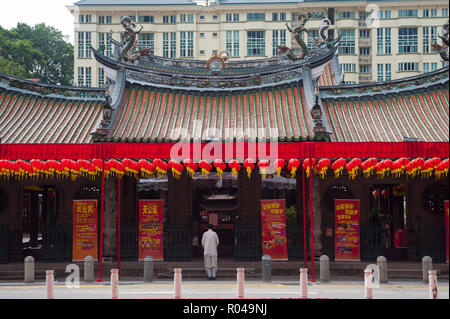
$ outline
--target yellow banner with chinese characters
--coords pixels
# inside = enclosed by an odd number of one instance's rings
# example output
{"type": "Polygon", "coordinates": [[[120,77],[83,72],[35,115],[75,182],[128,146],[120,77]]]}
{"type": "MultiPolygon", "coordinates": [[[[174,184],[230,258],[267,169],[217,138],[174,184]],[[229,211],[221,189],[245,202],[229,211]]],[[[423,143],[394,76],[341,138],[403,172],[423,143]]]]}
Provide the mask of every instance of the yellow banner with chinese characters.
{"type": "Polygon", "coordinates": [[[92,256],[96,261],[98,257],[98,240],[97,217],[97,200],[74,200],[73,205],[73,261],[82,261],[87,256],[92,256]]]}

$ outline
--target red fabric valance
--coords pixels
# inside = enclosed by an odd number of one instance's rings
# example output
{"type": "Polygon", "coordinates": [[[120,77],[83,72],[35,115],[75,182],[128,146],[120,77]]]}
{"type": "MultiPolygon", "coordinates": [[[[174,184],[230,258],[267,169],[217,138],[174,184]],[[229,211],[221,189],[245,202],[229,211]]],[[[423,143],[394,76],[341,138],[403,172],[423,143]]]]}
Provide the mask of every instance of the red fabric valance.
{"type": "MultiPolygon", "coordinates": [[[[256,143],[246,142],[244,143],[220,143],[214,148],[212,143],[189,143],[185,144],[177,143],[104,143],[82,144],[0,144],[0,159],[15,160],[20,159],[25,160],[38,159],[42,160],[57,159],[88,159],[101,158],[105,159],[124,158],[147,158],[151,159],[155,158],[168,159],[172,158],[171,150],[180,150],[179,157],[199,160],[194,154],[203,153],[203,159],[212,159],[221,158],[225,160],[229,159],[228,155],[232,154],[232,158],[258,158],[248,150],[268,147],[266,154],[271,154],[268,143],[256,143]],[[182,149],[188,149],[188,153],[181,154],[182,149]]],[[[274,157],[283,159],[312,157],[319,158],[350,158],[357,157],[364,158],[373,157],[380,158],[421,157],[449,157],[449,144],[445,142],[299,142],[295,143],[277,143],[278,151],[274,157]]]]}

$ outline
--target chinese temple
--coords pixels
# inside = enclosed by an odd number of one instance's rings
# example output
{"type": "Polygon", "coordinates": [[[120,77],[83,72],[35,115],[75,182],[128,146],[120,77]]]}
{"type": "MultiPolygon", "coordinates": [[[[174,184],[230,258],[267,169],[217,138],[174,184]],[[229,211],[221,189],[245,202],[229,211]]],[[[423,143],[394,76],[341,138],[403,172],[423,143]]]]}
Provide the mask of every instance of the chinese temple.
{"type": "Polygon", "coordinates": [[[130,52],[133,43],[114,43],[114,56],[109,58],[93,48],[93,55],[104,67],[108,85],[106,89],[54,86],[0,75],[0,262],[18,261],[29,255],[48,261],[69,261],[74,257],[74,201],[96,200],[98,204],[96,235],[99,261],[106,256],[113,259],[138,260],[141,225],[138,212],[142,200],[162,201],[162,236],[164,260],[190,260],[201,255],[199,240],[207,224],[213,224],[224,241],[219,254],[239,260],[260,260],[263,253],[261,217],[261,200],[285,200],[287,260],[301,260],[325,254],[335,259],[336,231],[335,200],[358,200],[359,206],[360,260],[374,261],[380,254],[392,259],[418,261],[427,254],[437,262],[445,262],[446,254],[444,202],[448,201],[449,113],[449,67],[399,80],[366,84],[343,85],[338,58],[339,39],[318,38],[314,49],[298,53],[284,46],[273,58],[235,62],[224,51],[204,61],[158,57],[145,50],[130,52]]]}

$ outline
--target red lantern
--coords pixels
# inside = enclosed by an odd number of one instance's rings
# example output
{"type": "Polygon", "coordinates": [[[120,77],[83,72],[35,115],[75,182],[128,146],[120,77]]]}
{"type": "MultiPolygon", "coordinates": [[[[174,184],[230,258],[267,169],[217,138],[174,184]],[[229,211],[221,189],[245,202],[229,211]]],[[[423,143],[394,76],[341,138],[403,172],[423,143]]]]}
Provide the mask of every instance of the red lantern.
{"type": "Polygon", "coordinates": [[[158,177],[162,178],[166,176],[168,168],[168,167],[167,163],[166,163],[160,159],[154,159],[153,164],[154,165],[157,172],[158,177]]]}
{"type": "Polygon", "coordinates": [[[377,189],[373,191],[372,194],[375,199],[379,197],[380,193],[378,189],[377,189]]]}
{"type": "Polygon", "coordinates": [[[138,161],[139,170],[143,177],[149,178],[153,177],[155,168],[153,164],[148,161],[144,159],[142,159],[138,161]]]}
{"type": "Polygon", "coordinates": [[[210,172],[212,168],[212,165],[208,162],[205,160],[201,160],[198,165],[202,172],[202,176],[206,178],[208,178],[210,172]]]}
{"type": "Polygon", "coordinates": [[[182,161],[184,162],[183,163],[186,168],[188,175],[192,178],[194,178],[194,174],[197,169],[198,168],[196,163],[194,163],[192,159],[186,159],[182,161]]]}
{"type": "Polygon", "coordinates": [[[237,179],[238,175],[238,171],[240,170],[240,165],[238,161],[236,160],[231,160],[228,165],[232,171],[232,174],[235,179],[237,179]]]}
{"type": "Polygon", "coordinates": [[[449,168],[449,158],[442,160],[438,165],[435,171],[435,174],[438,179],[442,178],[443,176],[447,176],[449,168]]]}
{"type": "Polygon", "coordinates": [[[266,176],[267,169],[269,168],[270,164],[269,160],[261,160],[258,162],[258,166],[263,176],[264,179],[266,176]]]}
{"type": "Polygon", "coordinates": [[[355,158],[345,165],[345,167],[349,175],[350,179],[355,179],[355,177],[356,177],[362,161],[360,158],[355,158]]]}
{"type": "Polygon", "coordinates": [[[340,158],[335,161],[334,162],[331,166],[331,168],[334,172],[335,176],[335,178],[337,178],[342,175],[343,170],[347,162],[347,160],[343,158],[340,158]]]}
{"type": "Polygon", "coordinates": [[[315,168],[316,168],[317,172],[318,172],[321,179],[325,179],[324,178],[329,167],[331,162],[329,159],[325,158],[320,160],[319,160],[315,168]]]}
{"type": "Polygon", "coordinates": [[[316,161],[314,158],[310,159],[311,158],[308,158],[303,161],[303,168],[306,172],[306,177],[309,178],[311,171],[312,167],[313,168],[316,161]]]}
{"type": "Polygon", "coordinates": [[[389,194],[389,191],[387,189],[383,189],[381,193],[381,195],[385,198],[387,198],[389,194]]]}
{"type": "Polygon", "coordinates": [[[247,159],[244,161],[244,165],[243,165],[247,172],[248,178],[250,178],[251,177],[251,173],[254,168],[255,164],[255,161],[252,159],[247,159]]]}
{"type": "Polygon", "coordinates": [[[93,158],[92,163],[95,167],[97,173],[101,172],[104,165],[104,161],[100,159],[94,159],[93,158]]]}
{"type": "Polygon", "coordinates": [[[176,160],[169,160],[168,165],[171,170],[173,175],[176,179],[180,179],[182,170],[185,168],[176,160]],[[179,166],[181,165],[181,167],[179,166]]]}
{"type": "Polygon", "coordinates": [[[361,164],[361,168],[363,171],[364,177],[367,178],[371,175],[377,163],[378,162],[376,158],[369,158],[361,164]]]}
{"type": "Polygon", "coordinates": [[[222,175],[224,171],[226,168],[226,164],[220,159],[215,159],[213,163],[214,167],[215,167],[220,179],[222,179],[222,175]]]}
{"type": "Polygon", "coordinates": [[[300,161],[297,159],[290,159],[288,163],[288,169],[290,170],[291,178],[295,178],[296,172],[298,168],[300,165],[300,161]]]}
{"type": "Polygon", "coordinates": [[[280,177],[281,171],[284,168],[285,162],[283,159],[277,159],[276,161],[275,159],[274,166],[275,167],[277,174],[277,176],[280,177]]]}

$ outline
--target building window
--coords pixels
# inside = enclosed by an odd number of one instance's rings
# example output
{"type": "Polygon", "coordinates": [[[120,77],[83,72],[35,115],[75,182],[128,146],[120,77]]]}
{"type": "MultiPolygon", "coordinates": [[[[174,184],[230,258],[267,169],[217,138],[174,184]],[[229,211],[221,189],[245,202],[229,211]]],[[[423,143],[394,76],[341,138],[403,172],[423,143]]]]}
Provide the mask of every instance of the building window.
{"type": "Polygon", "coordinates": [[[98,87],[102,87],[101,88],[105,87],[105,75],[104,68],[100,68],[102,67],[98,68],[98,87]]]}
{"type": "Polygon", "coordinates": [[[182,31],[184,32],[180,32],[180,57],[193,57],[193,31],[187,31],[189,32],[182,31]]]}
{"type": "Polygon", "coordinates": [[[234,57],[238,57],[239,55],[239,31],[227,31],[226,34],[226,49],[230,55],[234,57]]]}
{"type": "Polygon", "coordinates": [[[429,17],[430,16],[429,11],[431,10],[427,9],[423,9],[422,14],[423,12],[422,16],[425,17],[429,17]]]}
{"type": "Polygon", "coordinates": [[[377,64],[377,80],[378,82],[382,82],[384,78],[383,65],[384,64],[377,64]]]}
{"type": "Polygon", "coordinates": [[[226,16],[226,22],[232,22],[232,14],[231,13],[227,13],[226,16]]]}
{"type": "Polygon", "coordinates": [[[416,9],[407,9],[403,10],[399,10],[399,16],[400,18],[405,17],[418,17],[418,10],[416,9]]]}
{"type": "Polygon", "coordinates": [[[92,15],[88,14],[84,15],[79,15],[79,23],[92,23],[92,15]]]}
{"type": "Polygon", "coordinates": [[[247,31],[247,55],[250,56],[265,56],[265,31],[247,31]]]}
{"type": "Polygon", "coordinates": [[[441,13],[442,17],[448,17],[449,15],[449,8],[442,8],[442,9],[441,13]]]}
{"type": "Polygon", "coordinates": [[[200,15],[199,18],[200,20],[204,20],[204,16],[202,15],[200,15]]]}
{"type": "Polygon", "coordinates": [[[218,33],[217,32],[213,32],[212,35],[213,37],[217,37],[218,35],[218,33]]]}
{"type": "Polygon", "coordinates": [[[371,14],[371,12],[361,11],[359,11],[359,20],[364,21],[370,18],[371,14]]]}
{"type": "Polygon", "coordinates": [[[431,62],[431,71],[433,71],[437,70],[437,63],[433,62],[432,64],[431,62]]]}
{"type": "Polygon", "coordinates": [[[105,24],[105,16],[98,16],[98,24],[105,24]]]}
{"type": "Polygon", "coordinates": [[[193,14],[180,14],[180,22],[187,23],[185,22],[192,23],[194,19],[193,18],[193,14]]]}
{"type": "Polygon", "coordinates": [[[359,32],[359,37],[362,38],[370,38],[370,29],[360,29],[359,32]]]}
{"type": "Polygon", "coordinates": [[[198,35],[202,38],[204,38],[205,34],[202,32],[198,35]]]}
{"type": "Polygon", "coordinates": [[[85,35],[86,39],[86,43],[85,47],[86,51],[85,57],[87,58],[91,58],[91,40],[91,32],[86,32],[85,35]]]}
{"type": "Polygon", "coordinates": [[[369,56],[370,54],[370,48],[368,47],[360,47],[359,50],[359,54],[362,56],[369,56]]]}
{"type": "Polygon", "coordinates": [[[145,49],[151,49],[152,53],[153,56],[154,52],[154,33],[140,33],[138,37],[138,45],[140,50],[145,49]]]}
{"type": "Polygon", "coordinates": [[[355,73],[356,71],[356,64],[350,63],[345,63],[341,64],[341,71],[347,73],[355,73]]]}
{"type": "Polygon", "coordinates": [[[84,86],[84,68],[82,67],[78,67],[78,86],[84,86]]]}
{"type": "Polygon", "coordinates": [[[423,53],[430,53],[431,51],[431,44],[437,42],[437,27],[423,27],[423,53]]]}
{"type": "Polygon", "coordinates": [[[204,55],[205,53],[205,51],[204,50],[200,50],[199,53],[200,55],[204,55]]]}
{"type": "Polygon", "coordinates": [[[92,68],[90,67],[86,67],[85,70],[86,75],[85,80],[85,86],[87,87],[91,87],[92,85],[92,68]]]}
{"type": "MultiPolygon", "coordinates": [[[[278,51],[278,46],[285,46],[286,44],[286,30],[273,30],[272,33],[272,46],[273,50],[272,51],[272,55],[277,55],[278,51]]],[[[310,29],[309,34],[311,34],[311,30],[310,29]]]]}
{"type": "Polygon", "coordinates": [[[163,16],[163,23],[166,24],[175,24],[176,22],[176,16],[174,15],[170,15],[172,16],[163,16]]]}
{"type": "Polygon", "coordinates": [[[391,54],[391,28],[384,28],[385,32],[385,54],[391,54]]]}
{"type": "Polygon", "coordinates": [[[399,53],[417,53],[418,51],[418,39],[417,28],[399,28],[399,45],[398,43],[399,49],[399,53]]]}
{"type": "Polygon", "coordinates": [[[265,13],[247,13],[247,21],[264,21],[265,19],[265,13]]]}
{"type": "Polygon", "coordinates": [[[391,10],[385,10],[384,13],[385,13],[384,18],[386,19],[390,19],[391,17],[391,10]]]}
{"type": "Polygon", "coordinates": [[[310,20],[320,20],[325,18],[325,16],[324,12],[310,12],[310,20]]]}
{"type": "Polygon", "coordinates": [[[338,12],[338,19],[355,19],[355,12],[351,11],[340,11],[342,12],[338,12]]]}
{"type": "Polygon", "coordinates": [[[233,16],[233,20],[234,22],[238,22],[239,20],[239,13],[234,13],[233,16]]]}
{"type": "Polygon", "coordinates": [[[398,70],[399,72],[410,71],[418,71],[418,63],[412,62],[403,62],[398,64],[398,70]]]}
{"type": "Polygon", "coordinates": [[[106,24],[112,24],[112,16],[106,16],[106,24]]]}
{"type": "Polygon", "coordinates": [[[218,18],[218,16],[217,15],[213,15],[212,19],[213,17],[213,20],[217,20],[218,18]]]}
{"type": "Polygon", "coordinates": [[[78,32],[78,58],[84,58],[84,32],[78,32]]]}
{"type": "Polygon", "coordinates": [[[428,73],[430,71],[429,66],[430,66],[429,63],[423,63],[423,73],[428,73]]]}
{"type": "Polygon", "coordinates": [[[385,81],[390,81],[391,79],[391,64],[385,64],[385,81]]]}
{"type": "Polygon", "coordinates": [[[353,29],[342,29],[344,30],[339,30],[339,33],[343,35],[342,36],[341,40],[339,43],[339,54],[355,54],[355,30],[353,29]]]}
{"type": "Polygon", "coordinates": [[[154,16],[139,16],[138,18],[138,22],[141,23],[154,23],[154,16]]]}
{"type": "Polygon", "coordinates": [[[272,15],[272,21],[286,21],[286,13],[284,12],[273,12],[272,15]]]}
{"type": "Polygon", "coordinates": [[[382,53],[383,55],[383,28],[378,28],[377,31],[377,54],[381,55],[382,53]]]}
{"type": "Polygon", "coordinates": [[[307,44],[308,50],[314,49],[315,45],[314,39],[316,39],[320,38],[319,31],[320,30],[308,30],[307,40],[307,44]]]}
{"type": "Polygon", "coordinates": [[[362,73],[366,74],[371,72],[371,66],[369,65],[360,65],[360,73],[362,73]]]}

